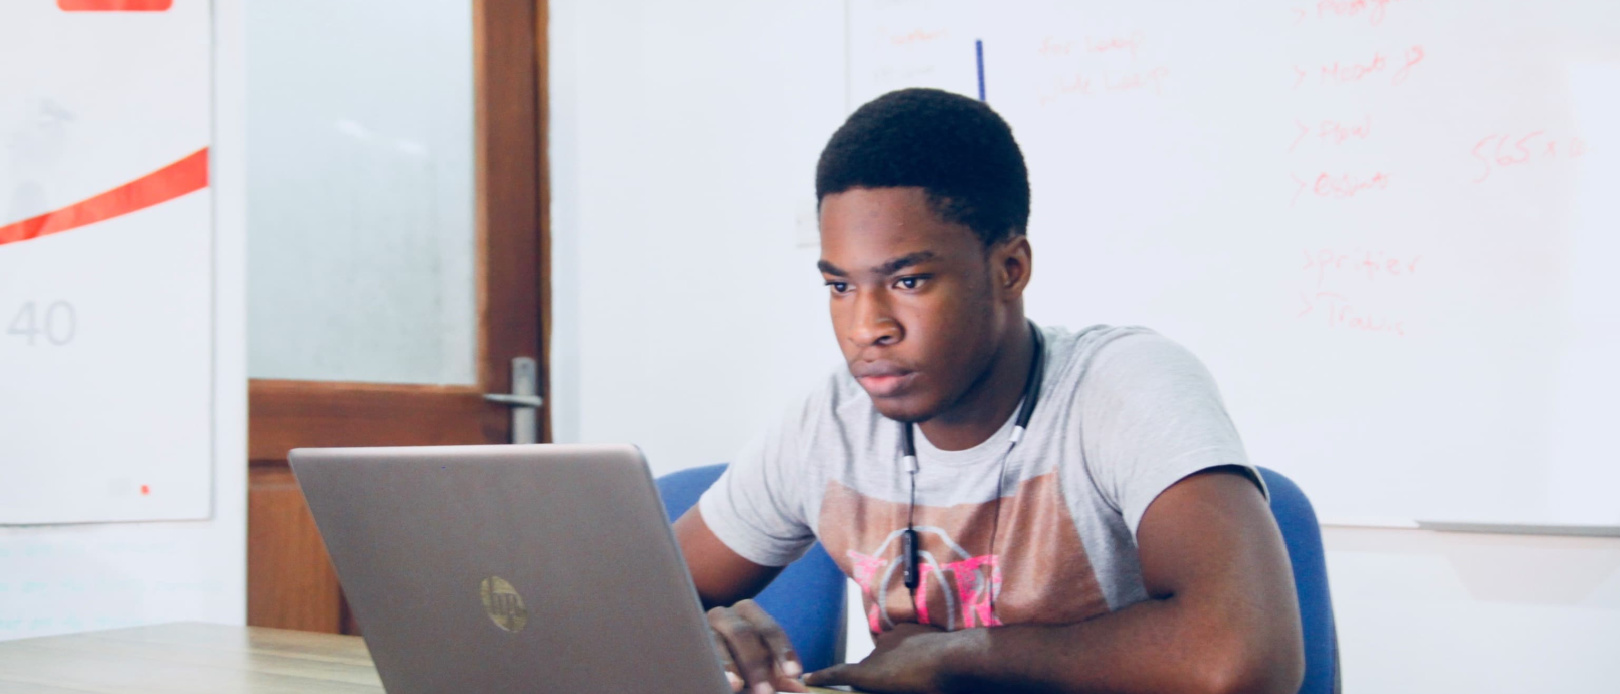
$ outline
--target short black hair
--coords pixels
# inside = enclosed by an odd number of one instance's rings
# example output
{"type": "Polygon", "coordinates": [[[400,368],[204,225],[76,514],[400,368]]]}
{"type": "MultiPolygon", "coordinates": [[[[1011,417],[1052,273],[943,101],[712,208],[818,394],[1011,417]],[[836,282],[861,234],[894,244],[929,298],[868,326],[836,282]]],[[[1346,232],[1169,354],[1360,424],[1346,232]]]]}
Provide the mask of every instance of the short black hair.
{"type": "Polygon", "coordinates": [[[820,155],[816,173],[817,204],[827,196],[857,188],[923,187],[934,210],[946,221],[967,225],[986,246],[1026,233],[1030,204],[1027,168],[1009,125],[983,102],[942,90],[915,88],[889,92],[858,108],[834,134],[820,155]]]}

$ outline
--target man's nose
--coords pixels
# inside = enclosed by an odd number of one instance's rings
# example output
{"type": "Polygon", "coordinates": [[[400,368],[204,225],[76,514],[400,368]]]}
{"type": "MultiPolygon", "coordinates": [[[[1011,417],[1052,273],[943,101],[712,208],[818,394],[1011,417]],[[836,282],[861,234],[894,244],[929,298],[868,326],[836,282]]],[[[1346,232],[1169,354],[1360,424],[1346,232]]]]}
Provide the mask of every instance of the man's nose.
{"type": "Polygon", "coordinates": [[[848,338],[859,348],[890,345],[900,340],[903,334],[900,325],[894,318],[887,302],[881,296],[881,292],[874,293],[862,293],[857,296],[852,328],[848,338]]]}

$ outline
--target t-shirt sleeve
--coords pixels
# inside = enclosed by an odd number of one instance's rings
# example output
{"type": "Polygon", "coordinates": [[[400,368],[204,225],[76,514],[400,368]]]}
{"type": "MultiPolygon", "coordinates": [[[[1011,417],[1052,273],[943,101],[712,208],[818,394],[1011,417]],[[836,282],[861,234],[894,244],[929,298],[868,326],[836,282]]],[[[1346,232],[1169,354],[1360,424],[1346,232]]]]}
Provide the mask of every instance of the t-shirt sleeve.
{"type": "Polygon", "coordinates": [[[806,515],[804,478],[808,472],[801,443],[805,428],[811,425],[806,416],[812,408],[807,402],[803,410],[792,413],[786,420],[746,446],[716,482],[701,496],[698,504],[705,523],[720,540],[740,556],[763,566],[785,566],[803,555],[816,539],[806,515]]]}
{"type": "Polygon", "coordinates": [[[1246,472],[1265,495],[1263,480],[1249,462],[1237,432],[1226,411],[1213,378],[1195,356],[1175,342],[1149,331],[1121,337],[1099,348],[1088,369],[1078,393],[1085,461],[1090,475],[1104,499],[1121,514],[1134,537],[1147,508],[1165,490],[1191,474],[1214,467],[1237,466],[1246,472]]]}

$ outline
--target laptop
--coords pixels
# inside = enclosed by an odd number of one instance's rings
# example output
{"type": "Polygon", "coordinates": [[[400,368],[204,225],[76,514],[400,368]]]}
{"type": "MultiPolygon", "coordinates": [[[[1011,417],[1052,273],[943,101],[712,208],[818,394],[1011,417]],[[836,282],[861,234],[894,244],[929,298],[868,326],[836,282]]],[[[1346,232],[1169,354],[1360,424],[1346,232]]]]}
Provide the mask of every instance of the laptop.
{"type": "Polygon", "coordinates": [[[630,445],[500,445],[475,446],[293,450],[289,458],[385,687],[390,694],[462,692],[667,692],[671,694],[726,694],[730,692],[693,585],[643,455],[630,445]]]}

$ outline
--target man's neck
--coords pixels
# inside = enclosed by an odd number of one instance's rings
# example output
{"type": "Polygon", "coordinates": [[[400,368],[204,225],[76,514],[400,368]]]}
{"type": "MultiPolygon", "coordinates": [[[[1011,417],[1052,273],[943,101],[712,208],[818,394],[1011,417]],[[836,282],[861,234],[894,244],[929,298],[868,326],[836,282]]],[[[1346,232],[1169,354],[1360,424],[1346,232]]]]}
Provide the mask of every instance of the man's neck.
{"type": "Polygon", "coordinates": [[[996,433],[1014,413],[1020,402],[1034,360],[1034,342],[1029,323],[1020,316],[1017,324],[992,357],[990,365],[963,397],[949,409],[919,424],[919,428],[933,446],[942,450],[964,450],[980,444],[996,433]]]}

